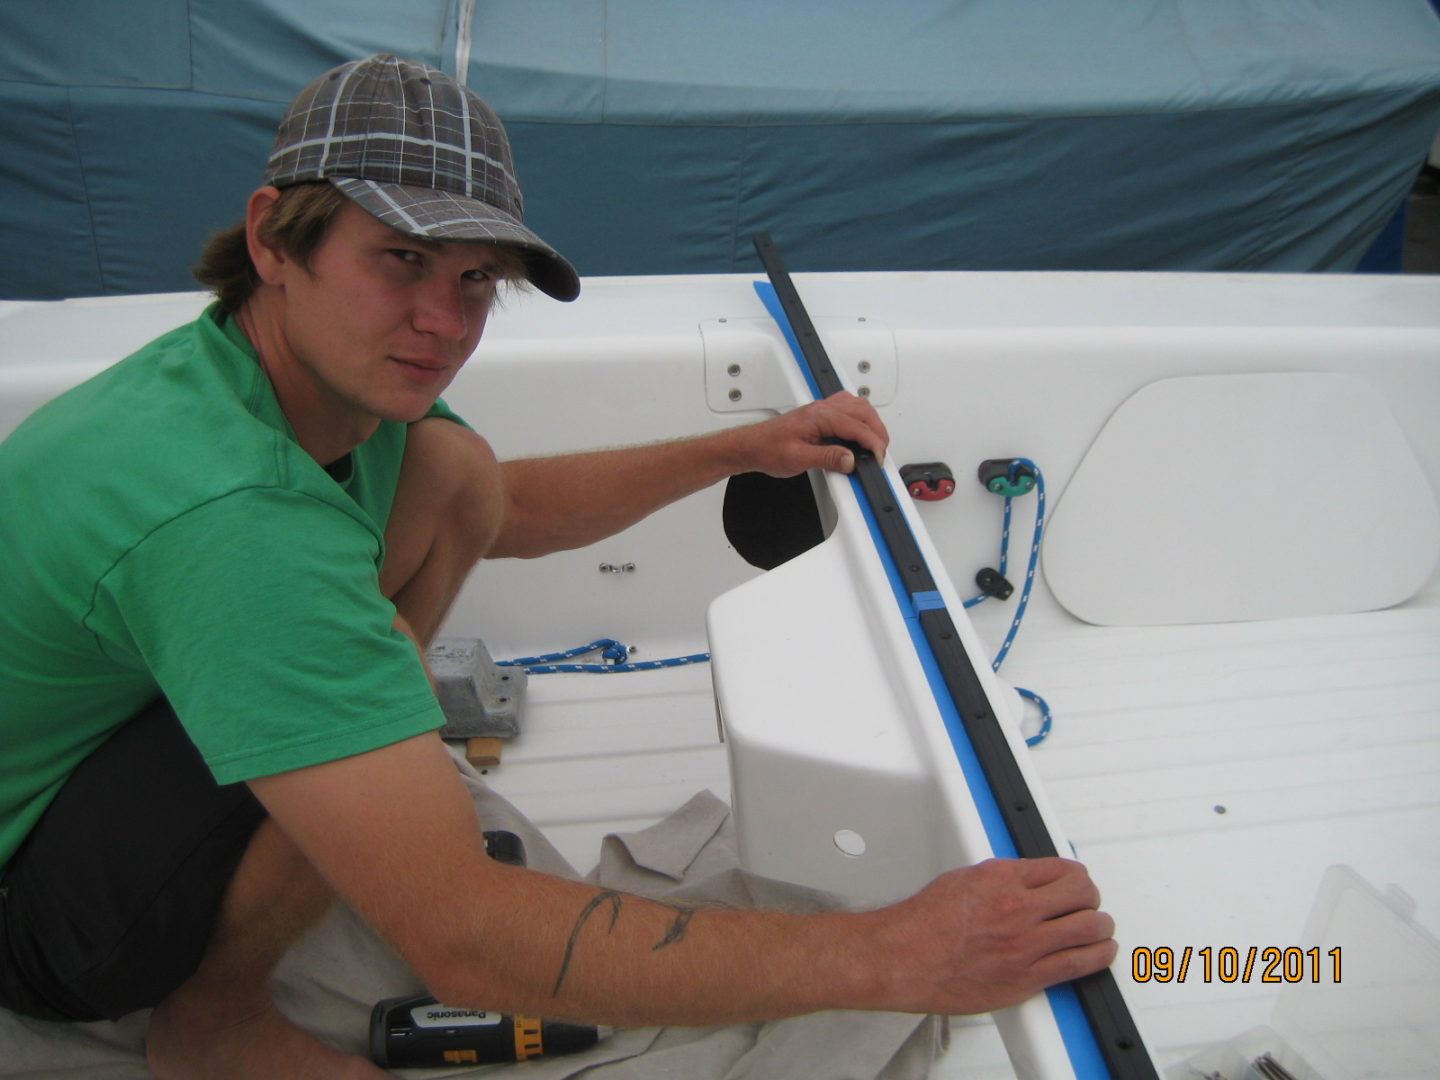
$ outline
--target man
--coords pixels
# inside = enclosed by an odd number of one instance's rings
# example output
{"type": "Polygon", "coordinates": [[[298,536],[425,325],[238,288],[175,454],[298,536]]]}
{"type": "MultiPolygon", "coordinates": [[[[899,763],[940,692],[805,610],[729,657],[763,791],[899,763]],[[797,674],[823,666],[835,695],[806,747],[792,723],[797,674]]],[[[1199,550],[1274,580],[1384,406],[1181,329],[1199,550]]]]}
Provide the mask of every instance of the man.
{"type": "Polygon", "coordinates": [[[220,298],[207,313],[41,409],[0,447],[6,511],[0,526],[0,685],[6,762],[0,782],[0,1004],[45,1019],[93,1020],[153,1006],[146,1051],[158,1077],[378,1077],[375,1067],[324,1046],[275,1011],[266,980],[285,950],[341,897],[402,953],[438,998],[453,1004],[615,1024],[713,1024],[840,1008],[952,1013],[993,1010],[1110,963],[1113,929],[1083,868],[1066,860],[995,861],[945,875],[910,900],[876,912],[794,916],[752,911],[684,911],[490,860],[470,800],[435,730],[444,722],[419,657],[478,558],[535,556],[607,537],[668,503],[736,472],[853,468],[844,440],[883,455],[887,433],[869,404],[845,394],[760,424],[665,445],[504,464],[437,399],[477,344],[501,282],[520,277],[562,301],[578,295],[575,270],[525,226],[508,145],[498,119],[476,95],[434,69],[380,55],[338,67],[304,89],[282,123],[263,186],[250,197],[243,226],[214,240],[199,273],[220,298]]]}

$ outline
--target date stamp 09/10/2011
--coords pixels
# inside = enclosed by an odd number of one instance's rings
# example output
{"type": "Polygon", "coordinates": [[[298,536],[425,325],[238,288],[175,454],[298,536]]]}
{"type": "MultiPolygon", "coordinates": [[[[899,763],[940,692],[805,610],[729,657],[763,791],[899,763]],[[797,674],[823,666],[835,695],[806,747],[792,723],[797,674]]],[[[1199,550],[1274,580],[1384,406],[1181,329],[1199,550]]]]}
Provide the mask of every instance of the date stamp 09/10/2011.
{"type": "Polygon", "coordinates": [[[1131,952],[1131,979],[1137,983],[1183,983],[1193,978],[1202,982],[1279,984],[1341,982],[1341,947],[1329,949],[1251,945],[1247,947],[1226,946],[1136,947],[1131,952]]]}

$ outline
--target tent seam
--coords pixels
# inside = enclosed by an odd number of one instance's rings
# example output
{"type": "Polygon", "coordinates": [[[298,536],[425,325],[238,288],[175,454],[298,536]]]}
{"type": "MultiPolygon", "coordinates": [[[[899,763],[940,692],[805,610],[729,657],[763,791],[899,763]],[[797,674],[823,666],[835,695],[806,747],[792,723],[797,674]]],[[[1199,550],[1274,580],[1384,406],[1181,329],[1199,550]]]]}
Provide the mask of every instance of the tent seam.
{"type": "Polygon", "coordinates": [[[730,241],[731,245],[730,266],[736,268],[739,260],[739,222],[743,199],[744,178],[748,145],[749,125],[740,126],[740,144],[737,156],[732,203],[732,213],[730,241]]]}
{"type": "Polygon", "coordinates": [[[71,87],[65,87],[65,97],[67,118],[75,160],[84,199],[91,249],[95,267],[96,281],[102,292],[109,292],[98,242],[98,236],[94,214],[94,206],[85,163],[80,146],[73,104],[73,91],[71,87]]]}

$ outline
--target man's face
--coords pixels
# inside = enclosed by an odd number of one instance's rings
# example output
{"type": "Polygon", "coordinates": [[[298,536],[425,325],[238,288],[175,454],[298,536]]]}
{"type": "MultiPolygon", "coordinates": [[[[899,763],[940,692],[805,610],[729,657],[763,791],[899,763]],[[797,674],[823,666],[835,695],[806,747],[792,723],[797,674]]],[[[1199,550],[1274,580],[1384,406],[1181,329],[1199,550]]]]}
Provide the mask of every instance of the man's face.
{"type": "Polygon", "coordinates": [[[283,402],[303,403],[310,415],[348,425],[381,419],[410,423],[424,415],[470,356],[482,334],[498,283],[494,249],[486,244],[419,240],[395,231],[351,203],[344,204],[305,270],[291,262],[284,278],[283,347],[268,365],[283,402]]]}

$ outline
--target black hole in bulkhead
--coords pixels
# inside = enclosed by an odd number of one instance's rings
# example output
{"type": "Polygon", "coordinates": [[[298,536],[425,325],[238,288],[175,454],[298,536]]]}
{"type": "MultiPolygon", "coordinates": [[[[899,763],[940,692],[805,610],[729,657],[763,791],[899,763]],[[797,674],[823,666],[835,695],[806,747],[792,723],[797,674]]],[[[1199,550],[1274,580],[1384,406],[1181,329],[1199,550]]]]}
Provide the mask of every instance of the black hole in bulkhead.
{"type": "Polygon", "coordinates": [[[772,569],[817,545],[825,538],[812,484],[806,474],[780,480],[761,473],[744,473],[732,477],[727,485],[723,507],[723,525],[727,539],[747,562],[762,569],[772,569]]]}

